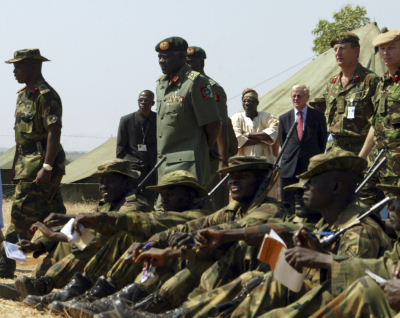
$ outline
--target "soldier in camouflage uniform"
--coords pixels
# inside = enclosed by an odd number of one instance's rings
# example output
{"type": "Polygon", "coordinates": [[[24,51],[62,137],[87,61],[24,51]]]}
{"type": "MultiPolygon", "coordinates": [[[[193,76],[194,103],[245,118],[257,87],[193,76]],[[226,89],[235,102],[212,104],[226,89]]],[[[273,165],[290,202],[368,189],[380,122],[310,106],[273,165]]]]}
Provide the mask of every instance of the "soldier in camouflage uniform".
{"type": "MultiPolygon", "coordinates": [[[[30,226],[37,221],[43,221],[50,212],[49,208],[56,208],[58,213],[65,213],[65,208],[61,198],[59,187],[62,177],[65,173],[65,154],[60,142],[62,122],[62,106],[60,97],[57,93],[44,79],[41,72],[42,62],[50,61],[41,55],[39,49],[16,50],[14,58],[5,62],[14,65],[14,74],[17,81],[22,84],[27,84],[18,93],[14,128],[15,132],[16,150],[12,168],[10,174],[10,182],[17,184],[11,211],[11,224],[8,229],[5,237],[8,242],[18,243],[18,233],[21,238],[30,240],[34,234],[30,231],[30,226]],[[52,200],[56,196],[58,204],[55,206],[52,200]]],[[[0,277],[7,278],[13,278],[16,265],[15,260],[7,259],[2,246],[0,264],[0,277]]]]}
{"type": "MultiPolygon", "coordinates": [[[[145,258],[153,258],[157,262],[161,261],[162,263],[168,259],[179,257],[189,261],[186,268],[160,286],[160,289],[136,305],[136,309],[158,312],[182,304],[186,299],[188,294],[199,284],[202,274],[210,265],[216,261],[227,264],[236,259],[237,270],[241,271],[255,268],[258,262],[254,263],[255,258],[248,252],[248,247],[239,243],[224,245],[217,249],[198,254],[195,249],[184,249],[180,247],[193,245],[198,230],[211,227],[215,229],[231,229],[244,228],[258,224],[263,224],[274,218],[281,218],[288,215],[287,209],[281,205],[274,199],[267,197],[262,205],[249,209],[255,193],[266,174],[272,165],[268,163],[265,158],[251,157],[232,157],[229,161],[230,167],[219,172],[230,173],[230,180],[229,185],[232,194],[232,198],[236,200],[223,209],[206,218],[197,220],[153,236],[149,241],[157,247],[141,253],[138,259],[145,258]]],[[[134,255],[144,245],[133,247],[134,255]]],[[[119,299],[121,306],[125,308],[126,304],[123,299],[119,299]]],[[[138,300],[127,299],[131,304],[138,300]]]]}
{"type": "Polygon", "coordinates": [[[378,151],[385,148],[385,154],[387,158],[387,162],[380,171],[380,183],[396,185],[400,174],[400,139],[399,135],[400,125],[400,86],[399,82],[400,72],[400,33],[399,29],[393,29],[388,32],[386,28],[373,42],[372,45],[378,47],[383,62],[388,67],[388,71],[381,79],[378,84],[375,96],[373,97],[373,101],[375,109],[371,127],[360,156],[367,156],[375,145],[378,151]]]}
{"type": "Polygon", "coordinates": [[[344,149],[358,154],[362,147],[366,138],[371,125],[368,121],[374,112],[373,104],[371,99],[375,92],[378,81],[378,76],[358,63],[358,58],[360,50],[359,39],[355,34],[348,32],[343,32],[332,38],[330,44],[333,48],[337,63],[342,69],[341,73],[333,76],[328,80],[325,96],[326,102],[326,110],[325,115],[327,120],[328,132],[332,134],[333,140],[332,150],[344,149]]]}
{"type": "MultiPolygon", "coordinates": [[[[122,260],[128,268],[132,262],[126,259],[127,255],[126,250],[135,242],[143,242],[155,233],[188,221],[202,217],[207,214],[205,210],[191,209],[195,202],[196,198],[201,198],[207,196],[207,191],[199,185],[193,175],[186,171],[178,170],[164,176],[159,186],[149,186],[148,189],[161,193],[163,203],[168,210],[150,213],[133,212],[128,210],[121,210],[115,213],[109,213],[105,216],[99,214],[82,216],[76,219],[76,223],[99,230],[98,223],[108,227],[115,233],[87,264],[81,277],[82,282],[80,289],[75,286],[63,289],[62,293],[56,292],[40,298],[30,294],[23,302],[29,305],[50,304],[49,309],[58,312],[62,312],[67,309],[77,300],[84,301],[92,301],[116,292],[117,283],[110,276],[104,277],[115,262],[122,260]],[[85,296],[63,303],[85,291],[91,288],[85,296]]],[[[135,265],[133,271],[125,278],[130,283],[141,270],[141,266],[135,265]]],[[[53,279],[61,273],[50,275],[53,279]]],[[[61,269],[65,271],[69,267],[61,269]]]]}

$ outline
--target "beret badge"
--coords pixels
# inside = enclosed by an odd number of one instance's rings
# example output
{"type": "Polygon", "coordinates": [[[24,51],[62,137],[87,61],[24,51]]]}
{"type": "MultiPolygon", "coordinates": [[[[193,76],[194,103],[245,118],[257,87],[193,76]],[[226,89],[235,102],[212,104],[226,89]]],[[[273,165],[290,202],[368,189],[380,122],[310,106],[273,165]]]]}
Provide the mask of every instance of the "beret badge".
{"type": "Polygon", "coordinates": [[[161,50],[162,50],[164,51],[169,49],[170,45],[167,41],[162,41],[159,46],[161,50]]]}
{"type": "Polygon", "coordinates": [[[195,52],[193,48],[188,48],[187,51],[187,55],[189,55],[189,56],[194,54],[195,52]]]}

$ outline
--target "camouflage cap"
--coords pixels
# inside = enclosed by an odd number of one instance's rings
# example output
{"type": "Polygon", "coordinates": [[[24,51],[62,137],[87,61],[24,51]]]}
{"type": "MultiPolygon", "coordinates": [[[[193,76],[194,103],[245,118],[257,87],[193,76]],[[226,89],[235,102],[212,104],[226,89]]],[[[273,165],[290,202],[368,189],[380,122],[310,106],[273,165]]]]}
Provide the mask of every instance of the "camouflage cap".
{"type": "Polygon", "coordinates": [[[208,195],[208,191],[198,184],[197,180],[192,174],[187,171],[183,170],[177,170],[166,174],[163,176],[159,185],[148,186],[145,188],[152,190],[156,192],[160,192],[160,190],[172,187],[173,186],[186,186],[191,188],[197,191],[198,197],[202,198],[208,195]]]}
{"type": "Polygon", "coordinates": [[[267,158],[266,157],[244,156],[234,156],[236,157],[231,157],[229,160],[229,167],[218,171],[220,173],[227,173],[235,171],[246,170],[271,170],[273,166],[273,165],[267,162],[267,158]]]}
{"type": "Polygon", "coordinates": [[[39,49],[35,49],[27,49],[15,51],[14,56],[14,58],[4,62],[9,64],[14,63],[15,63],[25,59],[31,58],[32,59],[37,59],[43,61],[51,61],[46,58],[42,56],[41,55],[39,49]]]}
{"type": "Polygon", "coordinates": [[[130,161],[119,159],[113,159],[105,162],[97,168],[97,172],[93,173],[90,177],[101,177],[106,176],[113,173],[117,173],[120,174],[136,179],[140,177],[140,171],[132,170],[130,166],[130,161]]]}
{"type": "Polygon", "coordinates": [[[307,171],[297,176],[297,178],[302,179],[307,179],[318,174],[329,171],[350,171],[357,172],[361,173],[367,166],[367,161],[361,157],[355,156],[355,154],[349,151],[341,150],[326,153],[317,155],[312,157],[309,164],[307,171]]]}
{"type": "Polygon", "coordinates": [[[194,46],[190,46],[187,50],[187,56],[191,58],[196,58],[205,59],[207,58],[206,53],[201,47],[194,46]]]}
{"type": "Polygon", "coordinates": [[[169,52],[178,51],[187,52],[188,46],[188,45],[187,41],[180,37],[170,37],[161,41],[156,45],[155,50],[158,52],[169,52]]]}
{"type": "Polygon", "coordinates": [[[376,187],[379,189],[384,191],[388,193],[396,194],[400,194],[400,181],[398,181],[397,185],[383,184],[376,184],[376,187]]]}
{"type": "Polygon", "coordinates": [[[295,191],[299,189],[303,189],[304,184],[307,182],[307,179],[303,179],[299,180],[299,182],[291,185],[289,185],[285,187],[284,188],[285,191],[295,191]]]}
{"type": "Polygon", "coordinates": [[[382,33],[375,38],[372,43],[372,47],[373,45],[374,47],[388,43],[392,41],[395,41],[400,39],[400,29],[394,29],[388,30],[387,28],[383,28],[381,31],[382,33]]]}
{"type": "Polygon", "coordinates": [[[316,98],[312,101],[308,103],[310,104],[308,105],[313,106],[317,104],[322,104],[320,103],[325,104],[326,102],[326,101],[324,97],[320,98],[316,98]]]}
{"type": "Polygon", "coordinates": [[[331,47],[334,47],[335,44],[348,43],[348,42],[357,44],[359,47],[359,38],[356,34],[349,32],[342,32],[338,34],[331,39],[330,44],[331,47]]]}

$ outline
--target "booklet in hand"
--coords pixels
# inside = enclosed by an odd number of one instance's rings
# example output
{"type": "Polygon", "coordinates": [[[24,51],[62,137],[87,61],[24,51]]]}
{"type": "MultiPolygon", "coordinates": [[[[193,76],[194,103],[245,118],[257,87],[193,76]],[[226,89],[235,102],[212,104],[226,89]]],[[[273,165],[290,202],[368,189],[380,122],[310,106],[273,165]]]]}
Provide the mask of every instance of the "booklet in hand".
{"type": "Polygon", "coordinates": [[[74,218],[71,218],[67,224],[62,228],[61,233],[65,234],[68,238],[69,240],[73,241],[79,250],[83,251],[89,243],[93,240],[95,236],[82,225],[80,223],[79,228],[79,229],[82,234],[81,237],[75,230],[71,235],[72,226],[75,220],[74,218]]]}
{"type": "Polygon", "coordinates": [[[300,273],[287,263],[285,256],[285,251],[287,250],[287,246],[277,233],[271,229],[270,233],[266,234],[258,255],[258,259],[263,262],[268,263],[273,271],[275,279],[283,285],[295,292],[299,292],[302,286],[307,270],[304,268],[302,273],[300,273]]]}
{"type": "Polygon", "coordinates": [[[27,260],[25,255],[22,250],[20,250],[18,245],[4,241],[3,243],[7,258],[9,258],[17,261],[26,262],[27,260]]]}

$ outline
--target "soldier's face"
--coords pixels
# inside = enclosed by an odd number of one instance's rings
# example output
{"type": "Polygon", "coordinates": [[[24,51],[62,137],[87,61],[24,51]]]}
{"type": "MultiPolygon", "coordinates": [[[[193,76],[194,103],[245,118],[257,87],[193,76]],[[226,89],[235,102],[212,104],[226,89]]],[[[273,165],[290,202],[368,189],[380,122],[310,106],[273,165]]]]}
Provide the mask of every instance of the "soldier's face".
{"type": "Polygon", "coordinates": [[[353,48],[351,47],[352,43],[340,43],[342,44],[337,44],[333,47],[336,60],[337,64],[341,67],[351,64],[352,64],[358,61],[359,47],[353,48]]]}
{"type": "Polygon", "coordinates": [[[295,195],[295,210],[296,216],[303,218],[308,217],[312,217],[319,213],[308,208],[304,203],[303,197],[304,191],[303,189],[297,189],[295,195]]]}
{"type": "Polygon", "coordinates": [[[173,74],[179,71],[179,70],[183,65],[184,60],[182,58],[182,52],[164,52],[158,54],[159,64],[163,73],[169,75],[169,74],[173,74]]]}
{"type": "Polygon", "coordinates": [[[155,104],[154,99],[148,92],[143,92],[139,95],[138,102],[139,108],[142,113],[148,113],[151,111],[151,107],[155,104]]]}
{"type": "Polygon", "coordinates": [[[174,211],[181,212],[189,209],[193,204],[193,200],[195,196],[194,192],[189,190],[188,187],[182,186],[174,186],[160,191],[162,204],[164,211],[174,211]]]}
{"type": "Polygon", "coordinates": [[[330,177],[331,171],[329,171],[310,177],[303,187],[304,192],[303,196],[304,204],[310,209],[320,212],[325,208],[330,205],[332,198],[331,190],[332,184],[330,177]]]}
{"type": "Polygon", "coordinates": [[[304,91],[304,89],[295,89],[297,90],[292,90],[291,94],[292,102],[294,106],[296,109],[301,110],[305,107],[307,102],[309,98],[309,94],[308,96],[304,91]]]}
{"type": "Polygon", "coordinates": [[[389,213],[390,220],[392,224],[393,229],[397,231],[400,231],[400,195],[397,195],[395,199],[390,207],[390,215],[389,213]]]}
{"type": "Polygon", "coordinates": [[[30,65],[23,60],[15,63],[14,64],[14,74],[15,78],[18,82],[22,84],[27,82],[31,74],[31,69],[30,65]]]}
{"type": "Polygon", "coordinates": [[[384,64],[389,68],[396,69],[400,66],[400,40],[396,40],[398,41],[393,41],[379,46],[379,49],[380,55],[384,64]]]}
{"type": "Polygon", "coordinates": [[[104,201],[110,203],[119,201],[127,194],[129,190],[129,180],[122,175],[114,173],[107,176],[101,177],[99,181],[99,189],[104,201]]]}
{"type": "Polygon", "coordinates": [[[187,65],[193,70],[199,72],[203,71],[202,70],[202,63],[204,60],[197,58],[193,58],[187,57],[186,60],[187,65]]]}
{"type": "Polygon", "coordinates": [[[242,100],[243,110],[244,108],[246,115],[247,113],[250,114],[256,112],[257,112],[257,107],[259,103],[259,101],[253,97],[247,96],[242,100]]]}
{"type": "Polygon", "coordinates": [[[259,181],[251,170],[244,170],[242,171],[236,171],[230,173],[228,185],[232,198],[238,202],[249,203],[253,200],[254,195],[258,189],[259,181]]]}

